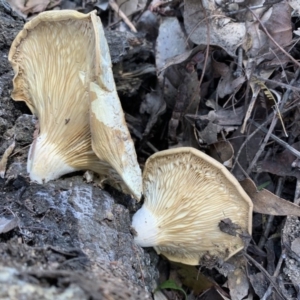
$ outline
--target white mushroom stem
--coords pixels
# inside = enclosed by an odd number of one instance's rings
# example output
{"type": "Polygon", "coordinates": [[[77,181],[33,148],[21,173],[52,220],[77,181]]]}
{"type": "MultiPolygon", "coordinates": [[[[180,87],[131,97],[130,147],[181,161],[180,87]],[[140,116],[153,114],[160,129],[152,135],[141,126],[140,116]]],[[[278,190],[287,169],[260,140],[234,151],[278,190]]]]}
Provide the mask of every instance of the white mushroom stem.
{"type": "Polygon", "coordinates": [[[135,242],[142,247],[152,247],[152,246],[157,244],[157,239],[159,230],[157,222],[157,218],[149,211],[145,205],[140,209],[139,209],[133,217],[132,223],[132,227],[134,228],[136,232],[136,236],[134,238],[135,242]]]}
{"type": "Polygon", "coordinates": [[[69,165],[64,161],[64,157],[61,156],[59,151],[57,151],[57,145],[48,143],[48,140],[46,134],[38,136],[31,146],[28,154],[27,171],[30,175],[30,179],[40,184],[44,182],[58,178],[63,175],[76,171],[76,168],[69,165]]]}

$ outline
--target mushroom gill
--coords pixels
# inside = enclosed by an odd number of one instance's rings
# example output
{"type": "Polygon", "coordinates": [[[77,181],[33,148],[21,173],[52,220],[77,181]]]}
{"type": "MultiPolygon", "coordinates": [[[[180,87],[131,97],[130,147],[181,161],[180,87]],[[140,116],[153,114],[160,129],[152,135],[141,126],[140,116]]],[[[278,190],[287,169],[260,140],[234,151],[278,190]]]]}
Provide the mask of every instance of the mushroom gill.
{"type": "Polygon", "coordinates": [[[136,243],[143,247],[154,247],[158,254],[162,254],[170,260],[192,265],[198,265],[205,256],[226,260],[242,249],[244,244],[239,234],[231,235],[221,231],[219,225],[222,220],[229,219],[240,228],[237,233],[251,233],[252,217],[252,202],[232,174],[221,164],[205,154],[193,148],[184,147],[159,152],[153,155],[147,160],[143,174],[144,195],[145,201],[142,207],[133,217],[132,226],[136,234],[135,239],[136,243]]]}
{"type": "MultiPolygon", "coordinates": [[[[141,173],[137,161],[133,142],[125,122],[120,102],[116,90],[111,68],[111,61],[101,22],[94,11],[88,14],[82,14],[75,11],[64,10],[62,11],[51,11],[42,13],[24,25],[24,29],[19,33],[12,44],[9,55],[9,60],[13,67],[15,74],[13,82],[14,88],[12,94],[12,98],[17,101],[25,101],[32,113],[38,117],[39,125],[39,134],[30,147],[27,168],[31,179],[40,183],[55,179],[67,173],[79,170],[92,170],[99,174],[111,184],[133,195],[139,200],[142,188],[141,173]],[[90,86],[93,86],[102,91],[107,89],[107,77],[110,81],[109,87],[114,96],[110,98],[110,105],[118,108],[118,114],[113,115],[117,123],[112,125],[122,130],[122,141],[118,143],[112,139],[107,139],[108,134],[100,136],[101,140],[91,142],[93,134],[104,128],[100,126],[91,126],[90,116],[97,107],[91,104],[92,99],[90,86]],[[117,148],[130,151],[133,177],[129,178],[120,158],[119,155],[127,156],[121,150],[103,154],[102,151],[117,148]],[[103,150],[99,145],[110,145],[103,150]]],[[[103,99],[97,100],[103,111],[103,116],[107,117],[111,110],[100,103],[103,99]]],[[[113,128],[109,128],[105,130],[112,135],[113,128]]]]}

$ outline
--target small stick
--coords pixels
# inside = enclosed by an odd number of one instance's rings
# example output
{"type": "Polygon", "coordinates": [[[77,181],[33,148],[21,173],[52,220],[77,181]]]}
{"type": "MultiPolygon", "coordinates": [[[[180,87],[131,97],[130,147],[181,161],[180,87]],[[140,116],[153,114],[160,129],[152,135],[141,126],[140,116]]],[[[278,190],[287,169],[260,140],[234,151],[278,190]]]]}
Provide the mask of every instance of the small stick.
{"type": "Polygon", "coordinates": [[[119,16],[119,17],[123,19],[123,20],[133,32],[137,33],[137,31],[135,27],[132,23],[127,17],[124,13],[119,7],[115,0],[109,0],[109,3],[111,7],[119,16]]]}
{"type": "MultiPolygon", "coordinates": [[[[258,126],[256,125],[257,127],[246,139],[241,146],[235,158],[235,161],[232,167],[232,171],[233,170],[240,155],[243,149],[247,143],[259,130],[263,130],[262,128],[264,127],[272,121],[274,117],[275,113],[273,112],[272,112],[267,119],[267,120],[258,126]]],[[[274,135],[271,132],[270,136],[273,139],[277,142],[281,144],[279,140],[284,143],[285,143],[285,147],[290,150],[292,150],[295,156],[298,157],[300,153],[295,149],[286,143],[282,141],[274,135]]],[[[287,90],[284,95],[283,99],[280,104],[280,110],[283,108],[288,98],[291,91],[292,90],[288,89],[287,90]]],[[[293,79],[291,80],[291,84],[292,86],[297,79],[298,81],[298,77],[300,73],[300,68],[298,68],[293,79]]],[[[291,107],[281,112],[283,113],[282,114],[290,110],[292,108],[291,107]]],[[[249,119],[250,122],[254,124],[257,123],[249,119]]]]}
{"type": "MultiPolygon", "coordinates": [[[[246,8],[241,9],[232,11],[226,13],[227,16],[229,16],[243,12],[247,11],[249,8],[252,10],[259,9],[263,8],[264,6],[265,5],[261,4],[260,5],[252,6],[248,8],[248,9],[246,8]]],[[[266,7],[271,6],[269,5],[267,6],[265,6],[266,7]]]]}
{"type": "MultiPolygon", "coordinates": [[[[262,249],[269,235],[274,218],[274,215],[269,215],[268,219],[264,232],[259,241],[258,246],[261,250],[262,249]]],[[[282,189],[283,185],[283,181],[284,181],[282,177],[280,177],[278,181],[277,189],[276,190],[275,194],[280,197],[280,196],[282,189]]]]}
{"type": "Polygon", "coordinates": [[[155,153],[160,151],[153,145],[153,144],[148,141],[146,142],[147,146],[155,153]]]}
{"type": "Polygon", "coordinates": [[[261,154],[264,150],[269,140],[270,136],[272,133],[277,123],[277,121],[278,119],[276,114],[274,114],[271,124],[267,133],[262,143],[259,148],[254,157],[251,161],[249,166],[247,170],[247,174],[249,174],[251,173],[254,166],[257,162],[261,154]]]}
{"type": "MultiPolygon", "coordinates": [[[[270,138],[272,139],[279,144],[285,148],[289,151],[295,156],[300,159],[300,152],[294,148],[284,141],[279,138],[273,134],[270,134],[270,138]]],[[[268,133],[268,129],[262,126],[258,123],[250,119],[249,118],[249,122],[254,125],[260,130],[265,133],[268,133]]]]}
{"type": "Polygon", "coordinates": [[[264,78],[260,76],[256,76],[256,78],[262,81],[265,81],[266,83],[277,84],[275,85],[280,86],[284,88],[291,89],[291,90],[300,92],[300,88],[290,85],[292,84],[287,84],[280,82],[278,82],[274,80],[264,78]]]}
{"type": "Polygon", "coordinates": [[[234,76],[238,78],[238,76],[239,78],[242,74],[243,69],[242,71],[243,57],[243,48],[240,46],[238,49],[238,55],[237,68],[235,72],[234,71],[234,76]]]}
{"type": "Polygon", "coordinates": [[[278,295],[281,299],[285,299],[282,295],[278,287],[277,288],[277,284],[273,277],[265,270],[261,264],[260,264],[253,258],[245,252],[243,254],[247,259],[249,261],[254,264],[256,268],[260,270],[267,278],[270,282],[270,283],[274,288],[277,291],[278,295]]]}
{"type": "MultiPolygon", "coordinates": [[[[274,273],[273,278],[278,276],[283,262],[284,260],[287,256],[287,250],[290,251],[292,251],[286,243],[285,240],[285,231],[284,231],[290,221],[291,216],[288,216],[286,221],[284,230],[283,231],[282,246],[284,247],[281,254],[277,264],[276,269],[274,273]]],[[[297,180],[295,193],[294,198],[294,203],[298,205],[299,205],[299,203],[300,185],[299,180],[297,180]]],[[[262,298],[262,300],[267,300],[268,298],[271,294],[272,290],[272,286],[270,284],[267,290],[262,298]]]]}
{"type": "MultiPolygon", "coordinates": [[[[284,260],[286,256],[285,249],[284,249],[281,254],[276,267],[275,271],[273,275],[274,278],[276,278],[279,274],[283,261],[284,260]]],[[[272,289],[272,285],[270,284],[267,290],[264,295],[261,299],[263,300],[267,300],[270,295],[271,295],[272,289]]]]}
{"type": "Polygon", "coordinates": [[[243,149],[248,142],[261,128],[262,127],[268,125],[269,123],[272,119],[273,118],[275,113],[273,111],[269,116],[266,121],[261,124],[249,135],[247,137],[240,147],[240,148],[237,153],[235,157],[235,160],[233,164],[232,169],[233,170],[237,163],[239,157],[243,149]]]}
{"type": "MultiPolygon", "coordinates": [[[[251,138],[260,130],[264,131],[266,133],[269,131],[263,126],[267,126],[270,123],[273,118],[275,113],[273,111],[266,120],[261,124],[256,123],[256,122],[249,119],[250,122],[254,124],[254,125],[258,127],[249,135],[247,137],[243,143],[240,147],[235,157],[235,160],[231,169],[233,170],[237,163],[239,157],[243,149],[251,138]]],[[[280,144],[285,146],[288,150],[292,152],[295,156],[300,158],[300,152],[295,149],[286,143],[275,136],[276,135],[271,134],[270,137],[280,144]]],[[[297,104],[294,105],[284,110],[282,113],[283,114],[293,109],[299,105],[297,104]]]]}
{"type": "MultiPolygon", "coordinates": [[[[116,25],[123,20],[121,19],[118,20],[112,23],[107,26],[108,28],[111,27],[115,26],[116,25]]],[[[137,9],[137,10],[128,15],[127,17],[130,17],[137,13],[142,11],[142,9],[137,9]]]]}

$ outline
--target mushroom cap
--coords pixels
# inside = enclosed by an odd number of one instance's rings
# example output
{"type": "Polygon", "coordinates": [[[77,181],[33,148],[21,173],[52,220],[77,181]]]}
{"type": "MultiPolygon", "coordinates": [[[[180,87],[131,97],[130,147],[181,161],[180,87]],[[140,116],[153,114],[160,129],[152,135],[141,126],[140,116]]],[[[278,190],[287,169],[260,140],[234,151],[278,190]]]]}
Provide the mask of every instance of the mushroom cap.
{"type": "Polygon", "coordinates": [[[214,257],[225,260],[232,256],[243,248],[244,243],[238,234],[234,236],[221,231],[219,225],[222,220],[229,219],[240,227],[239,233],[251,233],[253,204],[251,200],[231,173],[221,164],[212,158],[198,150],[188,147],[183,147],[159,152],[153,155],[147,160],[143,174],[144,195],[145,201],[142,207],[133,217],[132,226],[136,233],[135,242],[142,247],[154,247],[158,254],[162,254],[170,260],[191,265],[199,265],[204,257],[214,257]]]}
{"type": "Polygon", "coordinates": [[[17,101],[25,101],[32,112],[38,117],[40,131],[38,137],[31,146],[27,167],[31,179],[40,183],[57,178],[72,171],[89,169],[98,173],[104,178],[108,178],[109,183],[135,196],[136,200],[140,198],[142,189],[141,171],[138,165],[133,142],[125,122],[121,105],[116,90],[111,67],[111,60],[101,22],[94,12],[84,14],[69,10],[43,12],[24,25],[24,29],[17,35],[10,49],[9,58],[15,73],[13,84],[12,98],[17,101]],[[103,121],[98,115],[98,123],[93,122],[90,117],[94,110],[101,109],[103,121]],[[94,90],[97,90],[99,95],[104,97],[109,96],[110,103],[101,98],[96,104],[94,100],[94,90]],[[109,127],[102,126],[109,117],[116,121],[109,127]],[[115,127],[123,133],[116,138],[111,138],[115,133],[115,127]],[[124,162],[128,155],[132,155],[128,161],[124,162]],[[111,115],[112,107],[117,110],[111,115]],[[100,101],[104,101],[102,107],[100,101]],[[119,150],[109,151],[116,148],[119,150]]]}
{"type": "Polygon", "coordinates": [[[130,193],[134,195],[136,199],[140,200],[142,193],[142,177],[141,170],[137,162],[137,157],[134,145],[127,127],[123,111],[118,96],[112,70],[112,65],[108,46],[105,38],[104,31],[99,18],[92,14],[92,17],[95,25],[96,46],[99,50],[95,52],[100,56],[96,59],[101,62],[98,66],[98,72],[102,76],[98,76],[95,81],[90,83],[90,123],[92,143],[93,150],[101,160],[110,164],[113,168],[122,178],[130,193]],[[109,141],[109,143],[104,143],[101,141],[109,141]],[[97,18],[99,21],[97,24],[97,18]]]}

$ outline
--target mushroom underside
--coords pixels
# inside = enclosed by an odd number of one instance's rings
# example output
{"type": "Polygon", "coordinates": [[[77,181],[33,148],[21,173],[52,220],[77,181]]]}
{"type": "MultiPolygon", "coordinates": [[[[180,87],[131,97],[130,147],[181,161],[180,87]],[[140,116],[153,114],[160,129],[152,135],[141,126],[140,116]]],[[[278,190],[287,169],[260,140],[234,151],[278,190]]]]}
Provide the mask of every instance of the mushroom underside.
{"type": "Polygon", "coordinates": [[[195,149],[187,148],[181,148],[176,150],[166,150],[149,158],[144,169],[143,178],[145,202],[141,209],[134,215],[132,225],[137,233],[135,239],[138,244],[145,247],[153,246],[158,253],[171,260],[187,264],[196,265],[205,257],[216,257],[222,260],[226,260],[244,247],[244,243],[240,236],[245,233],[251,233],[252,213],[252,202],[226,168],[217,162],[215,166],[205,159],[206,155],[195,149]],[[220,222],[225,219],[230,219],[233,224],[237,225],[236,235],[230,235],[220,230],[220,222]]]}
{"type": "Polygon", "coordinates": [[[91,170],[97,173],[109,183],[127,193],[132,194],[138,201],[141,195],[142,185],[141,173],[137,160],[133,143],[125,121],[124,116],[116,90],[111,67],[110,55],[101,22],[94,11],[85,15],[77,12],[65,10],[63,11],[51,11],[42,13],[27,23],[13,42],[9,55],[9,59],[15,71],[14,84],[12,98],[17,101],[24,101],[39,120],[39,133],[30,148],[27,167],[31,179],[40,183],[54,179],[73,171],[80,170],[91,170]],[[108,97],[110,101],[106,104],[105,99],[94,97],[95,90],[104,97],[108,97]],[[109,126],[105,123],[107,119],[115,120],[114,126],[109,126]],[[121,132],[120,138],[116,138],[117,129],[121,132]],[[105,133],[99,135],[100,131],[105,133]]]}

